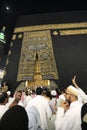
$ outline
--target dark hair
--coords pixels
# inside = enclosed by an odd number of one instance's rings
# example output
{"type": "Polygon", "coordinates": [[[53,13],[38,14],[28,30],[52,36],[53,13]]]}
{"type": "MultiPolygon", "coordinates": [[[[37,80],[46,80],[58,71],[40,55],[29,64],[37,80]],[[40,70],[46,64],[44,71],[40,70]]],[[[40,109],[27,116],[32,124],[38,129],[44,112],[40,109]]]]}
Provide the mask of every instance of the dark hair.
{"type": "Polygon", "coordinates": [[[21,90],[17,90],[16,94],[17,93],[22,93],[22,91],[21,90]]]}
{"type": "Polygon", "coordinates": [[[44,90],[40,87],[37,87],[36,92],[37,95],[41,95],[43,91],[44,90]]]}
{"type": "Polygon", "coordinates": [[[3,103],[4,102],[7,97],[8,99],[8,96],[6,92],[0,92],[0,103],[3,103]]]}

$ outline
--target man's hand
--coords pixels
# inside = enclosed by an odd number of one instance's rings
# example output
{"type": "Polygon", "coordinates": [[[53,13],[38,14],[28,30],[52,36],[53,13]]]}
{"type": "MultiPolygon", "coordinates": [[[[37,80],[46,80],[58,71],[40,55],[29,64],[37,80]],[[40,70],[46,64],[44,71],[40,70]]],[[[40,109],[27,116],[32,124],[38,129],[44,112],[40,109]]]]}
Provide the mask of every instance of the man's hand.
{"type": "Polygon", "coordinates": [[[75,75],[72,80],[73,85],[75,82],[76,84],[76,75],[75,75]]]}
{"type": "Polygon", "coordinates": [[[75,75],[72,80],[73,85],[78,89],[79,87],[76,82],[76,75],[75,75]]]}

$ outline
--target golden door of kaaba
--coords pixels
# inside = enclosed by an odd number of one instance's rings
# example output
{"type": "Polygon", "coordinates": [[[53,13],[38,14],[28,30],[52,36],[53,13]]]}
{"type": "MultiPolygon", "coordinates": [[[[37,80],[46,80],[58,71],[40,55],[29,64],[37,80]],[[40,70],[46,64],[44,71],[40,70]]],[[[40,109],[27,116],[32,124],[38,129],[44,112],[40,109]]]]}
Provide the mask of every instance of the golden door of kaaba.
{"type": "Polygon", "coordinates": [[[20,57],[19,64],[18,72],[17,81],[27,81],[29,82],[29,86],[49,86],[50,84],[50,79],[58,79],[58,74],[55,59],[53,50],[52,41],[51,37],[50,30],[45,30],[47,31],[38,31],[28,32],[24,32],[22,43],[21,53],[20,57]]]}

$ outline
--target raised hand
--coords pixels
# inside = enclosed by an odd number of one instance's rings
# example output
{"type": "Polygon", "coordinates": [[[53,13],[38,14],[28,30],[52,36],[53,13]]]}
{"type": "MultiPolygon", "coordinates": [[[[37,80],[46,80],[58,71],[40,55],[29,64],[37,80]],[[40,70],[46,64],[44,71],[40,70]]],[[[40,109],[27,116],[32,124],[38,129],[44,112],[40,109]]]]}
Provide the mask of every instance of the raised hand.
{"type": "Polygon", "coordinates": [[[73,85],[78,89],[79,87],[77,83],[76,82],[76,75],[75,75],[72,80],[73,85]]]}
{"type": "Polygon", "coordinates": [[[73,85],[75,82],[76,84],[76,75],[75,75],[72,80],[73,85]]]}

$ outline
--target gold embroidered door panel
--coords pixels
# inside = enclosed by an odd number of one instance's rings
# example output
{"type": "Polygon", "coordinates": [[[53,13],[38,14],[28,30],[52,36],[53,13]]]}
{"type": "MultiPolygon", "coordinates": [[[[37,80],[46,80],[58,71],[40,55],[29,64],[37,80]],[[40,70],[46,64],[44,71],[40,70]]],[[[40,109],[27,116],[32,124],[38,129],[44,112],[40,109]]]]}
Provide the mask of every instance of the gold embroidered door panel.
{"type": "MultiPolygon", "coordinates": [[[[58,79],[58,75],[55,59],[53,50],[52,41],[51,37],[50,30],[45,30],[47,31],[38,31],[28,32],[24,32],[22,44],[21,53],[19,63],[18,73],[17,80],[20,81],[22,80],[27,81],[31,81],[31,82],[35,81],[37,82],[36,85],[38,84],[38,80],[40,82],[44,81],[43,82],[47,80],[47,84],[48,82],[48,80],[53,79],[58,79]]],[[[42,84],[43,86],[43,83],[42,84]]]]}

